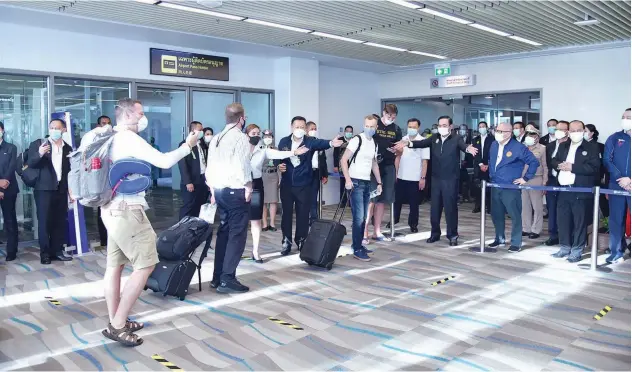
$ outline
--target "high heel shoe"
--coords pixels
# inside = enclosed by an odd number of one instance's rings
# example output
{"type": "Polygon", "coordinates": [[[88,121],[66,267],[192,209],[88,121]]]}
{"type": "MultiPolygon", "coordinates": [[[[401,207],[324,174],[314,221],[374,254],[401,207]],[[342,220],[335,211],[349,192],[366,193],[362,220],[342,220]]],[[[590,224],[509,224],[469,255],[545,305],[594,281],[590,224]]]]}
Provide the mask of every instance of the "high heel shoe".
{"type": "Polygon", "coordinates": [[[269,226],[264,227],[262,228],[262,232],[265,232],[270,230],[269,226]]]}
{"type": "Polygon", "coordinates": [[[260,264],[264,263],[263,259],[260,258],[258,259],[255,258],[254,253],[251,257],[251,259],[255,262],[260,264]]]}

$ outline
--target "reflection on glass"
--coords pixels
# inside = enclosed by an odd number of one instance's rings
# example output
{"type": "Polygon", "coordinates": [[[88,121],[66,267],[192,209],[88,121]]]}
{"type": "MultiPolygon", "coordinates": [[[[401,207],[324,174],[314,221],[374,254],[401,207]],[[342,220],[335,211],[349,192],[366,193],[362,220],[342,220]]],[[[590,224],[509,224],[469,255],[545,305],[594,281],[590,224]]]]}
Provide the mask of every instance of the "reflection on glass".
{"type": "Polygon", "coordinates": [[[117,101],[122,98],[129,97],[129,82],[110,82],[72,79],[56,78],[55,80],[54,103],[56,112],[71,112],[72,127],[75,138],[75,143],[79,143],[80,138],[87,132],[96,126],[98,118],[103,115],[109,116],[113,124],[115,123],[114,109],[117,101]]]}
{"type": "Polygon", "coordinates": [[[270,102],[271,98],[269,93],[247,92],[241,92],[241,102],[245,109],[249,124],[253,123],[258,125],[262,130],[267,129],[272,129],[270,126],[270,102]]]}
{"type": "MultiPolygon", "coordinates": [[[[18,153],[25,151],[31,142],[45,136],[48,119],[48,94],[47,77],[8,75],[0,74],[0,120],[5,124],[5,134],[3,140],[12,143],[17,147],[18,153]]],[[[17,177],[20,189],[16,203],[17,217],[20,228],[20,234],[19,238],[21,241],[34,239],[35,209],[32,189],[25,187],[21,180],[17,177]]]]}
{"type": "MultiPolygon", "coordinates": [[[[235,102],[234,93],[199,91],[192,91],[192,121],[198,121],[202,123],[204,127],[211,127],[216,134],[222,131],[225,125],[225,110],[228,105],[235,102]]],[[[251,114],[246,110],[247,115],[251,114]]]]}

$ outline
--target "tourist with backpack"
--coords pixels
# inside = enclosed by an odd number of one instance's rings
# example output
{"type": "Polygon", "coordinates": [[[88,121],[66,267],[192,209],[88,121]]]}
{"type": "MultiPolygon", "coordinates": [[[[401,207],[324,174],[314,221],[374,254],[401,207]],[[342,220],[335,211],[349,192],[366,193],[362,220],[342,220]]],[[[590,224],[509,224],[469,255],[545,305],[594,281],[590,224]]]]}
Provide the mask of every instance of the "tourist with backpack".
{"type": "MultiPolygon", "coordinates": [[[[156,235],[144,211],[148,207],[143,191],[135,194],[114,193],[111,201],[102,206],[102,217],[108,233],[107,265],[104,277],[105,296],[110,322],[106,330],[102,332],[104,336],[127,346],[138,346],[144,341],[134,333],[145,326],[141,323],[129,320],[128,316],[132,307],[138,298],[155,266],[159,261],[156,246],[156,235]],[[127,262],[132,264],[133,270],[121,294],[120,286],[122,270],[127,262]]],[[[142,103],[130,98],[119,99],[116,108],[116,124],[109,148],[109,160],[114,163],[122,159],[131,158],[146,162],[161,169],[169,169],[190,153],[198,140],[198,132],[190,133],[183,144],[175,150],[168,153],[162,153],[154,148],[137,134],[147,127],[148,122],[144,114],[142,103]]],[[[146,188],[150,186],[150,182],[146,180],[146,188]]]]}
{"type": "Polygon", "coordinates": [[[51,264],[51,260],[71,261],[73,257],[65,256],[63,246],[65,242],[68,225],[68,203],[69,199],[68,176],[70,169],[70,164],[68,156],[73,149],[61,139],[63,134],[68,129],[64,120],[54,119],[49,122],[49,137],[45,139],[37,139],[30,144],[26,164],[35,176],[33,181],[34,195],[37,213],[38,225],[38,237],[40,249],[40,260],[43,265],[51,264]]]}
{"type": "Polygon", "coordinates": [[[373,138],[377,129],[377,121],[373,115],[367,115],[364,120],[364,132],[353,137],[349,142],[340,162],[340,166],[345,180],[345,188],[350,194],[349,198],[351,203],[352,219],[352,248],[354,252],[354,258],[364,261],[371,261],[369,255],[374,253],[363,245],[363,238],[371,192],[371,172],[374,176],[377,184],[375,194],[379,195],[382,191],[382,182],[377,160],[377,145],[373,138]]]}

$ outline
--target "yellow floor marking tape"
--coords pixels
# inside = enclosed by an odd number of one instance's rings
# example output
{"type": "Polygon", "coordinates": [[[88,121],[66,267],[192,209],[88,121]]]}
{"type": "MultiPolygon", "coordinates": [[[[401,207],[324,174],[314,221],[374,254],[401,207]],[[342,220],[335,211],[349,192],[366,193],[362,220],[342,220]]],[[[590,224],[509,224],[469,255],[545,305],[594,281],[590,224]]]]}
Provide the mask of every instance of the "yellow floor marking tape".
{"type": "Polygon", "coordinates": [[[61,304],[61,302],[52,298],[47,296],[48,297],[45,297],[50,303],[56,306],[60,306],[61,304]]]}
{"type": "Polygon", "coordinates": [[[449,280],[455,278],[455,276],[451,276],[446,278],[445,278],[441,280],[431,283],[432,286],[436,286],[436,285],[444,283],[449,280]]]}
{"type": "Polygon", "coordinates": [[[613,309],[609,306],[605,306],[598,314],[595,314],[593,318],[597,320],[599,320],[605,316],[608,312],[612,310],[613,309]]]}
{"type": "Polygon", "coordinates": [[[165,359],[161,356],[157,354],[153,354],[155,355],[152,355],[152,359],[158,362],[169,369],[175,371],[184,371],[184,370],[172,363],[165,359]]]}
{"type": "Polygon", "coordinates": [[[270,317],[268,319],[276,323],[293,329],[298,330],[304,330],[304,329],[300,327],[284,321],[276,318],[270,317]]]}

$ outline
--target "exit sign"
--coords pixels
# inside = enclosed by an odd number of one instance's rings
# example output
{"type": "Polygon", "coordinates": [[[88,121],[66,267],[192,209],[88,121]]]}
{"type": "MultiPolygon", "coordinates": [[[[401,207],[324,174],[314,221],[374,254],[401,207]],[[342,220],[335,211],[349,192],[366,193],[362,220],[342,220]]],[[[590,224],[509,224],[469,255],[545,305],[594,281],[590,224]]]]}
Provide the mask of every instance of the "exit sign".
{"type": "Polygon", "coordinates": [[[435,76],[438,77],[449,76],[451,73],[451,68],[450,64],[438,64],[434,66],[435,74],[435,76]]]}

